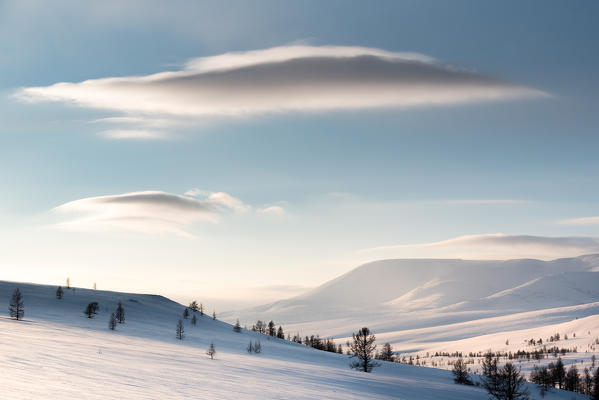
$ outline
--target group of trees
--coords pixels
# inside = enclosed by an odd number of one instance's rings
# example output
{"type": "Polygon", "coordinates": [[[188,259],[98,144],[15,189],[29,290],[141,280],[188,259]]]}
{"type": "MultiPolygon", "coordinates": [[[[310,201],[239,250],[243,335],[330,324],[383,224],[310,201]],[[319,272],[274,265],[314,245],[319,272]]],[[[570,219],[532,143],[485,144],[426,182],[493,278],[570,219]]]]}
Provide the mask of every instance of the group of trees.
{"type": "Polygon", "coordinates": [[[252,326],[251,330],[257,332],[281,339],[285,339],[285,337],[282,326],[277,327],[273,320],[267,323],[263,321],[259,320],[252,326]]]}
{"type": "Polygon", "coordinates": [[[547,367],[535,368],[530,375],[530,381],[536,384],[541,388],[543,392],[552,388],[557,388],[589,395],[594,399],[599,400],[599,367],[593,377],[592,370],[585,368],[582,373],[579,373],[578,368],[573,364],[566,370],[560,357],[556,363],[550,363],[547,367]]]}
{"type": "Polygon", "coordinates": [[[262,348],[261,344],[259,340],[253,341],[255,342],[250,341],[246,350],[247,350],[247,352],[251,354],[253,353],[257,354],[261,353],[262,348]]]}

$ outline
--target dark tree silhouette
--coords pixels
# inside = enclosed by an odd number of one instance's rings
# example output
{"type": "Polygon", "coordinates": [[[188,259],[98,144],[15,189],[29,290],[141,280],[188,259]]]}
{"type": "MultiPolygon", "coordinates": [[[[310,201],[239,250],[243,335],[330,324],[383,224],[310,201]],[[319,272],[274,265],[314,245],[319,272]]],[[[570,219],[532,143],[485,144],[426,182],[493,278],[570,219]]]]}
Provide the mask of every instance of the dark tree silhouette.
{"type": "Polygon", "coordinates": [[[200,303],[199,308],[200,315],[204,315],[204,312],[203,305],[204,304],[200,303]]]}
{"type": "Polygon", "coordinates": [[[564,365],[561,358],[558,358],[558,360],[554,366],[552,370],[553,380],[558,386],[559,389],[562,389],[564,386],[566,373],[564,365]]]}
{"type": "Polygon", "coordinates": [[[197,301],[196,302],[195,300],[191,302],[188,308],[195,312],[199,311],[199,307],[197,301]]]}
{"type": "Polygon", "coordinates": [[[252,341],[250,341],[248,347],[246,348],[247,352],[251,354],[252,352],[253,354],[254,349],[252,341]]]}
{"type": "Polygon", "coordinates": [[[125,312],[121,302],[119,301],[115,314],[116,321],[119,323],[124,323],[125,319],[125,312]]]}
{"type": "Polygon", "coordinates": [[[192,325],[196,326],[197,324],[197,319],[196,315],[193,315],[191,321],[192,325]]]}
{"type": "Polygon", "coordinates": [[[261,353],[262,348],[261,344],[259,340],[258,340],[254,342],[254,353],[258,354],[261,353]]]}
{"type": "Polygon", "coordinates": [[[213,311],[212,318],[214,320],[216,320],[216,315],[215,311],[213,311]]]}
{"type": "Polygon", "coordinates": [[[183,322],[180,318],[177,323],[176,330],[176,338],[180,340],[182,340],[184,337],[184,329],[183,322]]]}
{"type": "Polygon", "coordinates": [[[363,327],[356,333],[352,334],[353,343],[350,343],[349,347],[352,358],[357,358],[357,360],[352,361],[350,364],[351,367],[366,372],[371,372],[372,368],[379,365],[373,361],[374,352],[376,348],[375,339],[375,335],[370,333],[370,331],[367,327],[363,327]]]}
{"type": "Polygon", "coordinates": [[[64,292],[61,286],[59,286],[56,291],[56,298],[60,300],[63,299],[64,293],[64,292]]]}
{"type": "Polygon", "coordinates": [[[98,303],[96,302],[92,302],[90,303],[89,303],[84,311],[84,314],[87,315],[88,318],[93,318],[93,314],[94,316],[97,312],[99,308],[98,303]]]}
{"type": "Polygon", "coordinates": [[[276,336],[276,327],[273,321],[271,320],[268,324],[268,335],[271,336],[276,336]]]}
{"type": "Polygon", "coordinates": [[[111,313],[109,320],[109,321],[108,325],[110,330],[115,330],[117,322],[117,320],[115,316],[115,313],[111,313]]]}
{"type": "Polygon", "coordinates": [[[189,316],[189,309],[187,308],[185,308],[183,314],[183,316],[186,320],[189,316]]]}
{"type": "Polygon", "coordinates": [[[531,372],[530,377],[530,381],[538,385],[542,396],[553,386],[553,378],[551,374],[546,367],[536,368],[531,372]]]}
{"type": "Polygon", "coordinates": [[[508,362],[499,372],[499,379],[500,385],[499,396],[496,396],[497,399],[514,400],[524,400],[529,399],[529,394],[525,387],[525,378],[520,374],[520,369],[513,365],[512,363],[508,362]]]}
{"type": "Polygon", "coordinates": [[[500,392],[500,382],[497,365],[498,359],[493,357],[492,352],[485,353],[485,358],[482,363],[482,374],[481,381],[483,388],[485,388],[490,395],[496,398],[500,398],[496,396],[498,396],[500,392]]]}
{"type": "Polygon", "coordinates": [[[565,381],[565,385],[564,385],[566,390],[574,392],[578,392],[580,387],[580,378],[578,370],[573,363],[568,370],[566,374],[565,381]]]}
{"type": "Polygon", "coordinates": [[[237,319],[235,324],[233,328],[233,331],[237,332],[237,333],[241,332],[241,325],[240,327],[239,319],[237,319]]]}
{"type": "Polygon", "coordinates": [[[216,351],[213,343],[211,343],[209,348],[206,353],[211,359],[214,359],[214,357],[216,353],[216,351]]]}
{"type": "Polygon", "coordinates": [[[19,320],[23,319],[24,315],[24,306],[23,297],[19,289],[17,287],[13,293],[9,305],[9,309],[8,307],[10,317],[19,320]]]}
{"type": "Polygon", "coordinates": [[[280,339],[284,339],[285,337],[282,327],[283,326],[279,326],[277,332],[276,337],[280,339]]]}
{"type": "Polygon", "coordinates": [[[462,357],[459,357],[457,361],[455,361],[453,367],[452,372],[454,376],[454,381],[456,384],[473,385],[473,383],[470,378],[468,373],[468,369],[462,357]]]}
{"type": "Polygon", "coordinates": [[[389,343],[385,343],[382,347],[381,351],[378,358],[383,361],[388,361],[393,362],[395,358],[392,347],[389,343]]]}
{"type": "Polygon", "coordinates": [[[599,400],[599,367],[598,367],[595,372],[593,380],[593,390],[591,395],[591,399],[594,400],[599,400]]]}

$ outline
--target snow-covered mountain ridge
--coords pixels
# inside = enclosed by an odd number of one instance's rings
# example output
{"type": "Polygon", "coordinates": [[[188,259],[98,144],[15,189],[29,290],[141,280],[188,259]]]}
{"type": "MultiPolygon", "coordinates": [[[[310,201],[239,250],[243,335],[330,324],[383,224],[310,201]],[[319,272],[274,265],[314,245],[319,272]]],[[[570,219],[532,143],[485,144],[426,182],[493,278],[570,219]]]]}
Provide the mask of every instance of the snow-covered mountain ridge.
{"type": "MultiPolygon", "coordinates": [[[[231,318],[238,316],[248,323],[257,319],[273,320],[286,326],[291,330],[306,333],[318,333],[323,336],[346,336],[359,326],[374,327],[379,334],[408,329],[423,328],[528,312],[582,305],[599,301],[599,255],[586,255],[578,257],[545,261],[530,259],[495,261],[424,259],[381,260],[365,264],[300,296],[253,308],[226,313],[226,317],[231,318]]],[[[568,312],[564,311],[564,320],[570,317],[568,312]]]]}

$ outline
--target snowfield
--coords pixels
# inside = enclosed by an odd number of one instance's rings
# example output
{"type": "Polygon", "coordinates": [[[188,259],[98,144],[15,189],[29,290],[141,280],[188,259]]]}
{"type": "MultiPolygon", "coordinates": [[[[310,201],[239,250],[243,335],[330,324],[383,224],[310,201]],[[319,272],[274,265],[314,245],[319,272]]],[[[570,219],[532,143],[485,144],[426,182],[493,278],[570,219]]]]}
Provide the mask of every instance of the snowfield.
{"type": "MultiPolygon", "coordinates": [[[[486,399],[487,395],[481,388],[455,385],[449,371],[390,363],[385,363],[370,374],[349,369],[347,356],[324,352],[252,332],[235,333],[230,325],[207,316],[198,317],[198,325],[193,327],[189,319],[185,321],[185,338],[182,342],[175,338],[175,326],[183,311],[183,306],[160,296],[77,289],[66,290],[62,301],[55,298],[55,287],[20,283],[0,282],[0,305],[6,311],[11,294],[16,286],[22,291],[25,305],[25,320],[14,321],[5,316],[0,317],[0,398],[17,399],[279,399],[486,399]],[[119,301],[123,302],[127,320],[113,331],[108,330],[108,319],[119,301]],[[90,301],[97,301],[101,309],[92,320],[84,316],[83,310],[90,301]],[[261,354],[248,354],[246,348],[250,340],[261,340],[263,349],[261,354]],[[211,342],[215,344],[217,355],[212,361],[205,353],[211,342]]],[[[554,390],[544,398],[550,399],[584,399],[580,395],[554,390]]],[[[529,384],[532,398],[540,398],[535,386],[529,384]]]]}

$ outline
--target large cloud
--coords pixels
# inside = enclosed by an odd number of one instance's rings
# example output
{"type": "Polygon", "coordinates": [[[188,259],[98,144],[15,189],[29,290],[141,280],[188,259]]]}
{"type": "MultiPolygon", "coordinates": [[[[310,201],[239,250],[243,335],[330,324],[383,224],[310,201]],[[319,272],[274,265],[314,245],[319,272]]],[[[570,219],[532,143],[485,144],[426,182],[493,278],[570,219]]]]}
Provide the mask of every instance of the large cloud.
{"type": "Polygon", "coordinates": [[[546,96],[542,91],[520,85],[508,83],[471,72],[444,65],[427,56],[413,53],[399,53],[370,48],[329,46],[320,47],[294,45],[194,59],[188,62],[183,70],[143,76],[118,77],[89,80],[77,83],[57,83],[51,86],[22,88],[17,95],[29,101],[55,101],[72,103],[84,107],[113,110],[138,115],[158,114],[173,117],[218,115],[243,115],[287,111],[312,111],[384,107],[403,107],[458,104],[474,102],[546,96]]]}
{"type": "Polygon", "coordinates": [[[484,259],[535,258],[548,260],[563,257],[579,256],[584,254],[599,253],[599,239],[591,237],[549,237],[525,235],[509,235],[497,233],[499,234],[487,234],[462,236],[447,240],[435,242],[414,244],[385,246],[378,247],[361,250],[360,252],[374,258],[451,258],[484,259]]]}
{"type": "Polygon", "coordinates": [[[180,195],[156,191],[144,191],[121,194],[86,198],[72,201],[56,207],[53,211],[69,217],[69,221],[59,224],[59,227],[70,230],[85,231],[112,230],[119,230],[149,233],[174,233],[186,236],[191,236],[184,228],[198,221],[218,222],[220,214],[228,212],[243,212],[249,209],[242,201],[224,192],[214,193],[209,192],[201,199],[188,195],[180,195]]]}

